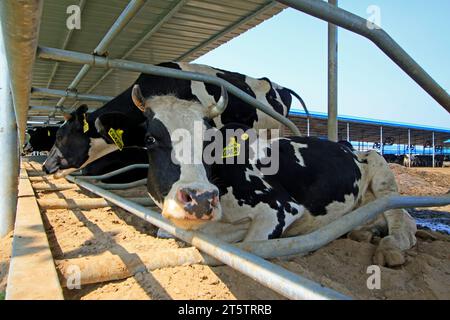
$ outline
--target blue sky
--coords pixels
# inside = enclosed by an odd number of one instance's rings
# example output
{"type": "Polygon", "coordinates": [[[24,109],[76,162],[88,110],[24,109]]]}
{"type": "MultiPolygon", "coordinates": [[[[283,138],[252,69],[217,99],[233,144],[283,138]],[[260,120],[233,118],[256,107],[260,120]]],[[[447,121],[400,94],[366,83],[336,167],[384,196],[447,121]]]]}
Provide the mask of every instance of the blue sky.
{"type": "MultiPolygon", "coordinates": [[[[275,82],[294,90],[302,96],[311,111],[325,112],[327,108],[327,23],[292,9],[287,9],[278,15],[194,61],[258,77],[266,76],[275,82]]],[[[450,115],[369,40],[339,28],[339,76],[338,91],[339,115],[346,115],[432,126],[450,128],[450,115]]],[[[450,0],[339,0],[339,6],[360,16],[368,18],[367,8],[373,4],[380,8],[381,25],[446,91],[450,90],[450,20],[447,16],[450,12],[450,0]]]]}

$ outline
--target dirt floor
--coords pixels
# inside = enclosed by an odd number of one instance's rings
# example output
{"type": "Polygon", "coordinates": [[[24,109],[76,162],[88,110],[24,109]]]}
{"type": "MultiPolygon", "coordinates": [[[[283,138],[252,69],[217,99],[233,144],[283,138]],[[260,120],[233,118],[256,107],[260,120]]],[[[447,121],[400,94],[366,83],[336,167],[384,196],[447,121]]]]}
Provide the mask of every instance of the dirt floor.
{"type": "MultiPolygon", "coordinates": [[[[364,299],[450,299],[450,236],[432,232],[423,239],[419,239],[418,244],[407,252],[407,262],[404,266],[393,269],[381,267],[381,289],[369,290],[366,284],[368,276],[367,267],[372,264],[372,255],[376,247],[376,244],[356,242],[345,238],[339,239],[317,251],[304,257],[294,257],[287,260],[277,259],[272,261],[294,272],[355,298],[364,299]]],[[[279,295],[228,267],[211,267],[198,265],[159,269],[151,272],[139,273],[127,279],[104,283],[84,286],[79,290],[64,290],[65,299],[284,299],[279,295]]],[[[156,239],[156,229],[150,225],[118,208],[104,208],[92,210],[48,210],[42,212],[54,259],[67,259],[92,255],[110,251],[120,256],[132,252],[150,252],[157,249],[186,247],[185,243],[172,239],[156,239]]],[[[450,168],[429,169],[407,168],[393,165],[392,168],[398,180],[401,193],[413,195],[442,194],[448,192],[450,187],[450,168]]],[[[0,253],[0,292],[4,291],[11,248],[11,234],[1,240],[0,253]]],[[[58,192],[36,192],[37,198],[79,198],[93,196],[87,192],[77,188],[58,192]]],[[[145,196],[145,188],[141,187],[131,191],[117,192],[124,196],[145,196]]]]}

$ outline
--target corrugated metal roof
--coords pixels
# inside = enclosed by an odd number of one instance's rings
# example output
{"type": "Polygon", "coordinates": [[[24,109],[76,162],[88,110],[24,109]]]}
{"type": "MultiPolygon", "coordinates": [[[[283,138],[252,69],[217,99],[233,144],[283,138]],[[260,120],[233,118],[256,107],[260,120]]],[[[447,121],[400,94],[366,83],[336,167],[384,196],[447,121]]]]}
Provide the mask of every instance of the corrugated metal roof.
{"type": "MultiPolygon", "coordinates": [[[[283,10],[284,6],[274,1],[260,0],[152,0],[147,2],[114,40],[108,50],[108,56],[114,58],[124,58],[134,61],[155,64],[166,61],[192,61],[273,16],[283,10]],[[130,53],[130,51],[149,31],[152,35],[130,53]],[[166,22],[159,23],[170,14],[166,22]]],[[[65,49],[87,53],[91,53],[129,2],[128,0],[87,0],[81,11],[81,30],[73,30],[65,49]]],[[[69,32],[66,27],[67,7],[74,4],[74,0],[45,0],[40,30],[39,45],[62,49],[69,32]]],[[[93,67],[78,87],[78,92],[115,96],[128,87],[137,77],[136,73],[118,70],[110,71],[102,81],[107,70],[93,67]]],[[[54,73],[56,62],[37,60],[34,65],[32,86],[65,90],[83,66],[69,63],[59,63],[54,73]]],[[[57,99],[42,99],[32,98],[29,105],[44,106],[55,106],[57,99]]],[[[73,105],[74,99],[68,98],[63,106],[68,107],[73,105]]],[[[89,106],[98,106],[102,103],[91,102],[89,106]]],[[[47,114],[42,111],[34,114],[47,114]]]]}

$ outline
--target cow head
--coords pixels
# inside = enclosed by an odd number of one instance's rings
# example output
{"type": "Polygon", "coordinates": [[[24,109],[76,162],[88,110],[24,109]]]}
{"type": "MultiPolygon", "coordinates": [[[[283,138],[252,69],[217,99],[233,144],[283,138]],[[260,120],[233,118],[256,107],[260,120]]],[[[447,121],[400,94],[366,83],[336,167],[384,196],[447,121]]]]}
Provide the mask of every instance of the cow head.
{"type": "Polygon", "coordinates": [[[209,181],[208,167],[203,164],[202,160],[186,163],[177,151],[181,146],[184,137],[180,138],[180,130],[187,134],[193,154],[197,153],[195,148],[203,149],[203,133],[207,128],[207,120],[216,117],[225,110],[228,99],[226,90],[222,88],[221,96],[216,104],[206,107],[199,103],[194,101],[181,100],[173,96],[160,96],[144,99],[139,86],[135,85],[132,91],[132,98],[135,105],[143,112],[147,119],[146,128],[145,145],[148,151],[149,162],[148,181],[148,190],[150,195],[162,209],[162,214],[176,225],[185,229],[196,229],[208,221],[215,221],[220,219],[222,214],[220,205],[218,188],[209,181]]]}
{"type": "Polygon", "coordinates": [[[62,177],[85,166],[90,163],[99,158],[118,149],[117,145],[109,143],[99,135],[94,125],[90,124],[87,118],[87,113],[88,107],[82,104],[78,109],[70,114],[65,114],[65,121],[61,126],[56,133],[56,140],[43,166],[43,170],[48,174],[55,173],[56,178],[62,177]]]}

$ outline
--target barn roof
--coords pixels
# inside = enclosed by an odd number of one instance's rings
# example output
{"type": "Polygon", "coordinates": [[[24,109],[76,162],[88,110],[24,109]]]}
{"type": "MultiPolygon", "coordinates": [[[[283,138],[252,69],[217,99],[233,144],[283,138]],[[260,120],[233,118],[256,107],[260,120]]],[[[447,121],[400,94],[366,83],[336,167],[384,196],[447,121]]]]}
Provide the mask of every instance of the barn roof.
{"type": "MultiPolygon", "coordinates": [[[[107,50],[108,58],[121,58],[133,61],[155,64],[165,61],[191,61],[197,58],[270,18],[284,9],[284,5],[274,1],[260,0],[226,0],[151,0],[144,4],[125,27],[115,38],[107,50]]],[[[91,53],[130,2],[129,0],[113,0],[79,1],[81,12],[81,30],[67,30],[66,21],[69,16],[66,12],[68,6],[75,4],[73,0],[45,0],[43,8],[38,45],[87,53],[91,53]]],[[[120,70],[107,70],[100,68],[92,68],[77,87],[77,93],[89,93],[107,96],[115,96],[128,87],[137,77],[137,73],[120,70]]],[[[32,87],[66,90],[69,85],[81,69],[81,65],[62,62],[55,62],[36,59],[33,69],[32,87]]],[[[31,97],[30,106],[55,106],[59,98],[43,98],[31,97]]],[[[46,115],[50,111],[43,109],[36,109],[28,115],[46,115]]],[[[64,107],[74,106],[76,101],[69,97],[64,103],[64,107]]],[[[89,102],[91,107],[100,106],[101,102],[89,102]]]]}

